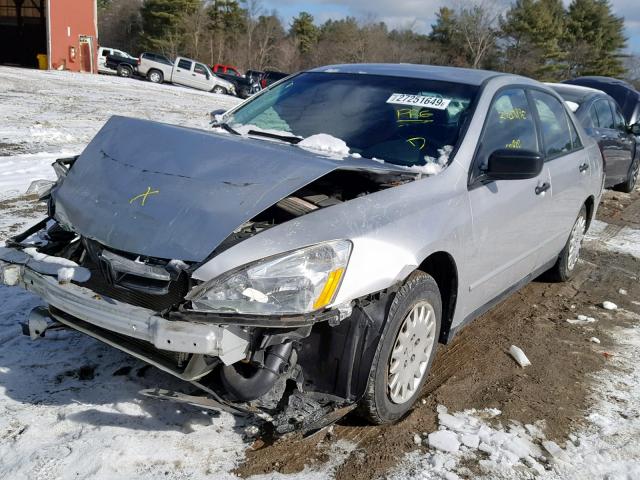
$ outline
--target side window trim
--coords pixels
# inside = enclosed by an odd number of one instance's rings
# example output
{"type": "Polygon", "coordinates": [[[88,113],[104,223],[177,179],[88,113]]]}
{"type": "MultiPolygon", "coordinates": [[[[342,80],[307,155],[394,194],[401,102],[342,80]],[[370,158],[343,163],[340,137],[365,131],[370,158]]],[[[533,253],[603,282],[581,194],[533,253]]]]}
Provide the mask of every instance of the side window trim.
{"type": "MultiPolygon", "coordinates": [[[[547,152],[546,145],[542,137],[540,120],[535,102],[530,98],[530,102],[533,108],[536,126],[536,130],[538,131],[543,149],[540,153],[542,154],[545,163],[549,162],[562,157],[584,149],[584,144],[583,140],[580,136],[576,127],[569,115],[564,101],[558,100],[555,96],[551,95],[554,98],[559,101],[564,111],[565,120],[567,123],[567,127],[569,127],[570,135],[572,134],[570,126],[572,126],[580,142],[580,146],[574,149],[572,140],[572,148],[566,152],[560,152],[554,155],[547,155],[546,150],[547,152]]],[[[549,92],[534,86],[527,86],[527,93],[528,97],[531,97],[530,92],[533,91],[538,91],[545,94],[550,95],[549,92]]]]}

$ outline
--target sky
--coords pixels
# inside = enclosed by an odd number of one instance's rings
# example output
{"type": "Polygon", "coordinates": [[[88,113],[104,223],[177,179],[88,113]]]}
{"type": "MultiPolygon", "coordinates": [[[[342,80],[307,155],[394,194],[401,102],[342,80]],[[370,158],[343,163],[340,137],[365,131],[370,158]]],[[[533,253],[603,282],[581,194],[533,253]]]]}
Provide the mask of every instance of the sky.
{"type": "MultiPolygon", "coordinates": [[[[431,25],[435,18],[435,13],[440,6],[454,7],[456,3],[463,4],[462,0],[341,0],[263,0],[263,6],[269,10],[276,9],[287,23],[301,11],[307,11],[314,16],[316,23],[322,23],[329,19],[339,19],[348,16],[353,16],[359,19],[366,19],[385,22],[393,28],[409,27],[420,33],[429,33],[431,25]]],[[[628,50],[640,55],[640,0],[610,0],[615,14],[625,18],[626,35],[628,39],[628,50]]],[[[569,0],[564,0],[565,5],[570,4],[569,0]]],[[[508,6],[509,0],[502,0],[508,6]]]]}

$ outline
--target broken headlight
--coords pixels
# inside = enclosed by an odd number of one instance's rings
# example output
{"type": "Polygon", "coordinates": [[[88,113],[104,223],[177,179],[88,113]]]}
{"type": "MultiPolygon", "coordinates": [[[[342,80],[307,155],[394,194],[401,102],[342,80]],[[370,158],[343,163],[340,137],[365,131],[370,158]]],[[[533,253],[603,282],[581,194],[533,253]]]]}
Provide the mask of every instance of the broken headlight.
{"type": "Polygon", "coordinates": [[[196,288],[188,297],[192,301],[193,309],[221,313],[234,313],[267,315],[300,314],[307,313],[323,308],[332,302],[339,288],[347,266],[352,246],[349,240],[340,240],[322,243],[257,261],[231,271],[196,288]]]}

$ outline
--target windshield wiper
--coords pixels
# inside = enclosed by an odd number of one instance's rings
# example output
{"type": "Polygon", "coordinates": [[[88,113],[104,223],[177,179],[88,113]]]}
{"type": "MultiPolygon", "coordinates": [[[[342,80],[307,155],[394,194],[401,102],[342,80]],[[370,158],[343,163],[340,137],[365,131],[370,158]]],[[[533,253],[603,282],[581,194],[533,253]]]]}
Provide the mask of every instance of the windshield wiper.
{"type": "Polygon", "coordinates": [[[253,130],[249,130],[247,135],[260,136],[267,138],[270,138],[286,142],[292,144],[297,144],[302,141],[302,138],[294,136],[279,135],[277,134],[266,132],[253,130]]]}
{"type": "Polygon", "coordinates": [[[229,124],[223,122],[221,123],[216,123],[211,126],[215,127],[219,127],[222,128],[228,132],[239,136],[241,135],[241,133],[232,128],[229,124]]]}

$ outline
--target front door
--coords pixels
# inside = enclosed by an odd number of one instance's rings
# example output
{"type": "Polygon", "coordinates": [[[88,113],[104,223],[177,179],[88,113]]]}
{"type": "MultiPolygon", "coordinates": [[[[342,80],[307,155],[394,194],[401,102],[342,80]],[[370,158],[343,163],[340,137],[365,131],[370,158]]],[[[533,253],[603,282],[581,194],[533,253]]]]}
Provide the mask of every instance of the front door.
{"type": "Polygon", "coordinates": [[[550,202],[550,178],[546,168],[536,178],[521,180],[482,181],[482,170],[487,164],[490,155],[494,150],[507,148],[539,151],[538,138],[534,120],[525,91],[521,88],[511,88],[502,91],[496,96],[489,111],[474,164],[470,183],[469,198],[472,214],[473,241],[466,260],[470,275],[469,289],[470,311],[475,310],[509,289],[527,276],[535,269],[538,250],[546,235],[546,210],[550,202]]]}
{"type": "Polygon", "coordinates": [[[539,90],[531,90],[530,92],[537,115],[537,119],[542,139],[542,151],[545,157],[545,165],[549,172],[551,183],[551,204],[545,217],[545,226],[547,233],[541,246],[539,264],[555,260],[565,245],[578,214],[586,199],[585,192],[589,190],[591,171],[590,162],[572,121],[567,114],[564,104],[554,96],[539,90]]]}

